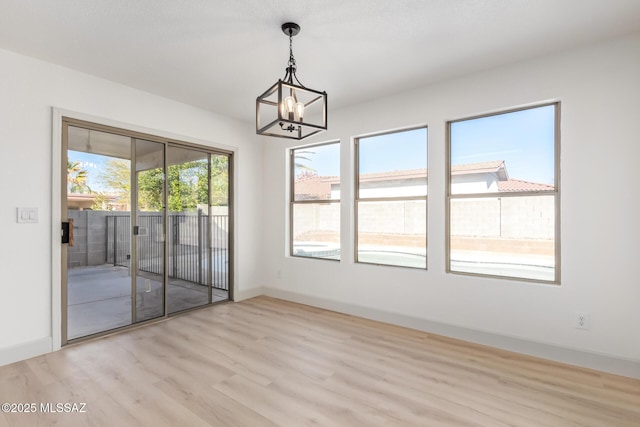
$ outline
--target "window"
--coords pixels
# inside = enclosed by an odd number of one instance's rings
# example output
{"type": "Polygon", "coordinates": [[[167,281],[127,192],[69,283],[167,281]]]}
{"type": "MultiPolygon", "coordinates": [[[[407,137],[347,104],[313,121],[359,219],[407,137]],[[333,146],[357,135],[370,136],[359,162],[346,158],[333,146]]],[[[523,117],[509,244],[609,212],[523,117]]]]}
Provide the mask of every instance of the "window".
{"type": "Polygon", "coordinates": [[[558,189],[559,117],[559,104],[555,103],[511,112],[448,122],[449,163],[448,168],[448,272],[505,277],[555,283],[559,283],[559,196],[558,189]]]}
{"type": "Polygon", "coordinates": [[[291,255],[296,256],[336,260],[340,258],[340,142],[334,142],[325,144],[298,148],[290,150],[291,183],[290,208],[290,217],[291,255]]]}
{"type": "Polygon", "coordinates": [[[413,129],[359,138],[355,140],[356,154],[355,206],[356,214],[356,262],[419,268],[426,269],[427,225],[427,127],[413,129]]]}

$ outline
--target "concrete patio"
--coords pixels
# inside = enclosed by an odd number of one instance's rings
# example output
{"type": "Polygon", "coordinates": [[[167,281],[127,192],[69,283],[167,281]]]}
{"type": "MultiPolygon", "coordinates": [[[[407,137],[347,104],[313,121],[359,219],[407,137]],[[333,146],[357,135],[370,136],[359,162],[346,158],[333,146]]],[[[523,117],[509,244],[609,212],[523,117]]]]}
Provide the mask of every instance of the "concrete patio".
{"type": "MultiPolygon", "coordinates": [[[[131,276],[128,268],[106,264],[101,266],[73,268],[68,270],[68,339],[70,340],[132,324],[131,303],[131,276]]],[[[136,295],[136,321],[153,319],[164,315],[163,291],[160,276],[139,271],[137,278],[136,295]]],[[[208,286],[177,279],[169,279],[167,293],[169,314],[208,304],[208,286]]],[[[212,288],[212,302],[224,301],[230,297],[227,290],[212,288]]]]}

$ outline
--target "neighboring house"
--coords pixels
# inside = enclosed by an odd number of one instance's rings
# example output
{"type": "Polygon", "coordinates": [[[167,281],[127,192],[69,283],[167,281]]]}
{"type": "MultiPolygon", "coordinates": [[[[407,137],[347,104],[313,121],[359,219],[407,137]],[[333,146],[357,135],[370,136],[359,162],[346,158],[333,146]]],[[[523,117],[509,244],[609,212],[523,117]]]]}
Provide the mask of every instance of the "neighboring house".
{"type": "MultiPolygon", "coordinates": [[[[487,250],[536,253],[546,255],[553,254],[554,218],[554,202],[552,197],[490,197],[481,199],[469,198],[456,200],[451,205],[451,244],[453,250],[477,247],[477,239],[483,239],[487,250]],[[511,242],[505,246],[505,241],[518,243],[514,246],[511,242]]],[[[409,218],[426,218],[426,204],[413,200],[397,203],[372,203],[361,206],[358,213],[360,243],[394,245],[424,249],[424,236],[427,231],[425,221],[414,221],[409,218]]],[[[510,178],[503,160],[452,166],[452,192],[469,194],[498,193],[553,190],[552,185],[510,178]]],[[[426,194],[427,169],[417,169],[360,175],[360,197],[381,197],[426,194]]],[[[311,204],[299,207],[296,211],[296,241],[339,241],[339,205],[311,204]]],[[[306,173],[295,182],[297,200],[323,200],[340,198],[340,179],[334,176],[322,176],[306,173]]]]}
{"type": "Polygon", "coordinates": [[[333,176],[320,176],[314,173],[306,172],[296,177],[295,183],[296,200],[327,200],[331,198],[332,190],[332,186],[337,184],[339,188],[339,177],[333,176]]]}
{"type": "Polygon", "coordinates": [[[67,193],[67,205],[68,209],[73,210],[86,210],[91,209],[94,203],[96,196],[95,194],[73,193],[67,193]]]}
{"type": "Polygon", "coordinates": [[[122,204],[116,203],[118,196],[111,195],[103,196],[93,193],[92,194],[80,193],[67,193],[67,208],[70,210],[93,210],[98,198],[103,197],[103,200],[100,202],[102,206],[99,210],[114,211],[125,211],[129,210],[128,204],[122,204]]]}
{"type": "MultiPolygon", "coordinates": [[[[553,190],[553,185],[531,182],[509,178],[504,161],[498,160],[487,162],[458,165],[453,166],[452,172],[452,193],[478,193],[553,190]]],[[[425,181],[427,174],[427,168],[410,170],[394,171],[378,173],[362,174],[360,182],[360,196],[369,197],[383,197],[427,194],[427,185],[425,181]]],[[[307,173],[296,179],[295,187],[298,200],[326,200],[330,198],[340,199],[340,178],[335,176],[321,176],[307,173]]]]}

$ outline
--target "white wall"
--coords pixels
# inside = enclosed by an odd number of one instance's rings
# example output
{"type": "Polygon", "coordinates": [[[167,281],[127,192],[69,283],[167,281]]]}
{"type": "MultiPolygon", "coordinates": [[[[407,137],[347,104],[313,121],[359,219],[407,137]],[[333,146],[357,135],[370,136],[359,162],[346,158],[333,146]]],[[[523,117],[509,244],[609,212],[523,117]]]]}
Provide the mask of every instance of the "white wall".
{"type": "Polygon", "coordinates": [[[640,133],[637,128],[640,115],[640,34],[480,73],[338,111],[330,110],[330,130],[310,142],[341,139],[342,213],[342,262],[336,262],[286,257],[287,216],[286,185],[286,147],[279,141],[267,144],[264,154],[264,196],[271,202],[264,211],[264,286],[267,294],[426,329],[507,348],[640,377],[640,284],[638,264],[640,253],[640,166],[640,133]],[[445,274],[445,121],[552,100],[561,100],[561,246],[561,286],[445,274]],[[429,125],[428,271],[354,264],[352,238],[352,136],[424,124],[429,125]],[[591,329],[587,331],[574,328],[576,312],[590,313],[591,329]]]}
{"type": "MultiPolygon", "coordinates": [[[[259,284],[260,230],[260,195],[256,192],[262,177],[262,150],[251,124],[237,121],[88,75],[12,53],[0,50],[0,158],[2,162],[0,169],[0,233],[3,243],[0,247],[0,263],[2,270],[0,281],[0,365],[46,351],[50,351],[57,331],[52,331],[52,297],[57,291],[51,287],[56,280],[52,275],[52,255],[58,242],[52,242],[52,221],[59,217],[59,210],[52,211],[52,187],[59,188],[59,182],[51,182],[52,161],[55,157],[52,141],[52,106],[104,119],[111,123],[130,124],[139,129],[145,128],[158,134],[196,141],[235,150],[236,157],[236,296],[240,298],[255,293],[251,288],[259,284]],[[16,207],[38,207],[40,216],[38,224],[16,224],[16,207]]],[[[255,108],[251,101],[246,108],[255,108]]]]}

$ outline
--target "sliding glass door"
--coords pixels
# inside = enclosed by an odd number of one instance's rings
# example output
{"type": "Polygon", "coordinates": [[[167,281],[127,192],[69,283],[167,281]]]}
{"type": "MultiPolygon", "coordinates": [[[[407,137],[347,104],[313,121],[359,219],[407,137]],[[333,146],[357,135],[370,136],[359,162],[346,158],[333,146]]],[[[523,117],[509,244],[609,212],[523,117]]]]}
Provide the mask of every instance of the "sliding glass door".
{"type": "Polygon", "coordinates": [[[63,122],[63,161],[67,173],[63,173],[62,206],[63,230],[68,230],[63,237],[62,254],[63,343],[217,302],[230,299],[229,253],[231,232],[230,215],[230,154],[153,138],[140,138],[133,133],[65,118],[63,122]]]}

